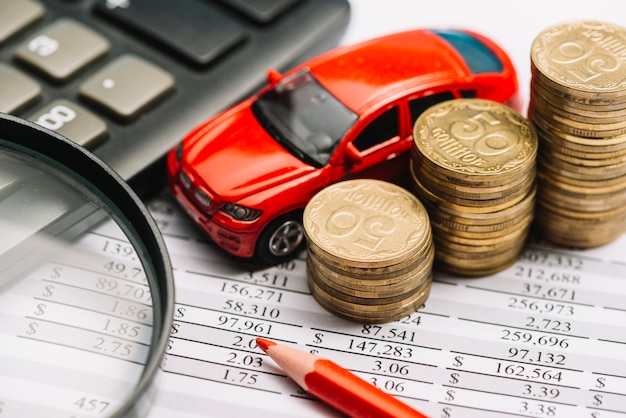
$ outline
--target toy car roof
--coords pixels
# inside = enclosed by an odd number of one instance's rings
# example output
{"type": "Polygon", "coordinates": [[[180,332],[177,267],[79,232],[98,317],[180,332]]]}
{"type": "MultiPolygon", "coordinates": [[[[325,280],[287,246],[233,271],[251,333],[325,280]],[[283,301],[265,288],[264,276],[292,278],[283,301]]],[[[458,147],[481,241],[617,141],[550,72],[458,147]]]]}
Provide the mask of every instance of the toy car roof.
{"type": "Polygon", "coordinates": [[[428,85],[442,79],[446,79],[450,82],[459,81],[477,72],[486,72],[491,69],[495,72],[502,70],[502,63],[494,51],[470,32],[458,31],[437,31],[420,29],[387,35],[350,46],[337,48],[310,61],[306,65],[319,82],[347,106],[357,112],[363,107],[383,94],[391,94],[393,89],[401,89],[418,84],[428,85]],[[486,62],[481,68],[476,67],[481,62],[486,62]]]}

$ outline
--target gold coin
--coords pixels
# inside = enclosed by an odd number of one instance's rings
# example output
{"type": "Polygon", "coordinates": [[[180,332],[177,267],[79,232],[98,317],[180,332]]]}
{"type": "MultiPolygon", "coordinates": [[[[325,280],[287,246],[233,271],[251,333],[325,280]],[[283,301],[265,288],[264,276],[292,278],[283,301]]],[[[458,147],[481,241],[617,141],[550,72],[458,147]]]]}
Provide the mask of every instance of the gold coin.
{"type": "Polygon", "coordinates": [[[319,267],[313,263],[309,263],[307,273],[311,275],[311,279],[325,288],[329,288],[341,295],[349,295],[349,297],[356,297],[371,300],[370,304],[382,303],[385,298],[395,298],[399,300],[403,299],[418,287],[422,285],[424,281],[428,279],[432,273],[432,269],[428,274],[422,274],[402,283],[396,284],[392,287],[388,286],[367,287],[357,288],[336,282],[327,275],[319,267]]]}
{"type": "Polygon", "coordinates": [[[527,170],[531,169],[535,164],[535,158],[529,159],[526,165],[521,165],[518,170],[514,170],[491,176],[483,175],[458,174],[453,171],[447,170],[432,162],[418,151],[414,143],[411,153],[411,166],[416,174],[424,172],[428,173],[430,176],[435,177],[446,183],[450,183],[450,187],[456,185],[466,187],[475,187],[488,188],[499,187],[507,184],[516,182],[527,177],[527,170]]]}
{"type": "Polygon", "coordinates": [[[414,144],[417,151],[440,171],[449,171],[459,178],[480,176],[495,177],[522,171],[534,160],[537,152],[537,137],[532,127],[521,115],[503,104],[481,99],[457,99],[440,103],[423,112],[417,120],[414,127],[414,144]]]}
{"type": "Polygon", "coordinates": [[[448,219],[460,223],[466,223],[472,225],[491,225],[497,222],[502,222],[524,216],[527,213],[532,210],[536,193],[537,185],[535,185],[528,195],[523,199],[515,204],[500,210],[494,210],[489,212],[479,213],[469,211],[460,206],[454,207],[450,204],[431,207],[427,202],[426,205],[436,219],[448,219]]]}
{"type": "Polygon", "coordinates": [[[622,163],[612,164],[600,166],[588,164],[584,165],[572,162],[572,159],[563,158],[559,158],[554,153],[550,153],[545,149],[540,152],[538,158],[539,172],[543,171],[547,165],[556,171],[562,171],[566,176],[566,172],[571,177],[577,177],[588,180],[596,180],[611,179],[626,175],[626,164],[622,163]]]}
{"type": "Polygon", "coordinates": [[[454,252],[449,252],[445,249],[437,251],[435,266],[439,269],[454,274],[469,277],[476,277],[494,274],[503,270],[514,264],[518,259],[524,245],[524,241],[500,253],[487,255],[483,254],[471,254],[467,257],[458,257],[458,254],[454,252]]]}
{"type": "Polygon", "coordinates": [[[598,98],[623,98],[626,94],[626,63],[624,59],[626,53],[623,47],[626,43],[626,30],[622,27],[602,22],[590,21],[571,21],[548,28],[540,33],[533,42],[531,48],[531,60],[538,72],[556,85],[566,87],[570,93],[578,97],[591,99],[598,98]]]}
{"type": "Polygon", "coordinates": [[[513,200],[520,195],[527,195],[534,186],[534,178],[535,170],[533,169],[528,171],[527,176],[509,184],[495,187],[475,187],[461,186],[444,182],[426,172],[415,173],[420,179],[420,183],[431,192],[451,202],[466,206],[485,206],[483,205],[495,206],[506,203],[513,200]]]}
{"type": "Polygon", "coordinates": [[[608,138],[590,138],[577,136],[564,131],[549,125],[543,118],[536,118],[535,111],[532,107],[529,107],[528,112],[529,119],[536,129],[539,137],[543,138],[546,133],[550,134],[566,142],[569,148],[583,151],[596,152],[622,152],[626,150],[626,135],[622,135],[608,138]]]}
{"type": "Polygon", "coordinates": [[[436,234],[434,236],[435,245],[438,252],[444,248],[458,253],[461,258],[463,254],[475,254],[482,253],[487,255],[505,251],[520,242],[525,241],[530,225],[530,219],[523,224],[519,225],[519,227],[511,230],[505,235],[493,238],[463,238],[450,233],[436,234]]]}
{"type": "MultiPolygon", "coordinates": [[[[442,210],[452,210],[458,213],[487,214],[508,209],[526,198],[528,196],[520,192],[510,199],[512,200],[503,199],[503,202],[489,201],[484,201],[478,206],[475,201],[473,206],[469,206],[461,203],[454,202],[436,195],[426,188],[416,176],[413,170],[413,164],[408,167],[411,175],[411,186],[414,193],[425,205],[434,208],[442,208],[442,210]]],[[[528,193],[531,193],[535,186],[533,184],[528,193]]]]}
{"type": "Polygon", "coordinates": [[[555,214],[567,219],[574,220],[581,220],[585,222],[595,222],[602,223],[611,221],[620,217],[626,211],[626,207],[623,206],[608,210],[604,210],[595,212],[587,211],[580,211],[570,207],[560,207],[549,200],[542,200],[537,206],[537,207],[555,214]]]}
{"type": "Polygon", "coordinates": [[[402,302],[413,294],[430,277],[431,273],[427,274],[422,277],[416,277],[407,281],[404,286],[395,288],[393,292],[383,289],[379,292],[355,289],[339,285],[335,282],[328,279],[318,267],[313,263],[307,263],[307,273],[317,286],[330,295],[341,300],[352,303],[366,305],[384,305],[402,302]]]}
{"type": "Polygon", "coordinates": [[[626,212],[619,214],[612,218],[596,219],[582,219],[578,217],[570,218],[558,212],[553,212],[542,205],[537,207],[537,225],[545,238],[558,245],[562,245],[575,248],[590,248],[606,244],[621,236],[626,227],[626,212]]]}
{"type": "Polygon", "coordinates": [[[551,96],[555,100],[564,100],[569,102],[570,104],[584,109],[619,110],[626,108],[626,98],[617,96],[603,96],[600,94],[582,95],[578,92],[563,85],[552,81],[539,71],[531,59],[531,93],[532,91],[532,86],[535,86],[551,96]]]}
{"type": "Polygon", "coordinates": [[[429,233],[430,226],[428,215],[423,205],[414,195],[394,184],[376,180],[349,180],[330,185],[316,194],[306,206],[303,217],[304,232],[308,240],[333,257],[345,260],[346,264],[372,268],[396,264],[413,255],[416,249],[421,247],[429,233]]]}
{"type": "Polygon", "coordinates": [[[434,219],[431,221],[433,229],[440,235],[447,235],[454,238],[450,240],[468,243],[473,240],[490,239],[495,239],[507,236],[512,232],[519,230],[520,226],[530,224],[533,218],[534,211],[526,214],[521,218],[512,219],[498,224],[490,225],[478,225],[464,224],[443,219],[434,219]]]}
{"type": "Polygon", "coordinates": [[[626,117],[626,101],[624,104],[600,105],[596,104],[592,105],[579,104],[558,95],[559,94],[544,88],[537,83],[531,80],[530,97],[530,101],[533,102],[535,107],[553,109],[565,115],[571,115],[572,118],[578,118],[582,121],[595,122],[616,122],[626,117]]]}
{"type": "Polygon", "coordinates": [[[341,260],[331,260],[319,255],[319,253],[309,246],[308,255],[319,269],[323,269],[325,273],[331,280],[335,280],[343,285],[357,289],[369,289],[373,287],[379,288],[385,286],[390,286],[403,285],[399,282],[408,277],[411,277],[420,271],[427,270],[432,268],[432,252],[434,252],[432,237],[428,247],[420,251],[418,257],[413,257],[405,262],[390,266],[387,268],[370,269],[364,268],[353,268],[341,264],[341,260]]]}
{"type": "Polygon", "coordinates": [[[541,148],[540,152],[548,151],[544,153],[550,155],[554,153],[583,160],[586,159],[595,161],[606,162],[613,164],[621,162],[626,159],[626,148],[621,150],[616,150],[606,149],[600,145],[592,146],[579,146],[558,135],[558,132],[548,132],[538,129],[540,140],[541,148]]]}
{"type": "Polygon", "coordinates": [[[431,277],[410,297],[401,303],[388,304],[377,306],[373,306],[350,303],[334,297],[325,292],[313,281],[309,278],[308,282],[311,293],[321,306],[340,317],[353,321],[375,323],[390,322],[401,318],[415,311],[421,307],[429,295],[432,279],[431,277]]]}

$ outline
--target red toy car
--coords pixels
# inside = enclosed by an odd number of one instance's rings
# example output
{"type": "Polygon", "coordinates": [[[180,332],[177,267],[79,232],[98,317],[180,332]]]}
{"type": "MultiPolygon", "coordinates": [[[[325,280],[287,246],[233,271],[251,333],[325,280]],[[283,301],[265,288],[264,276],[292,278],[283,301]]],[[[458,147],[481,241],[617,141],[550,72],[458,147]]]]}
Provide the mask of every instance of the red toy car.
{"type": "Polygon", "coordinates": [[[269,84],[257,94],[195,128],[167,157],[169,182],[172,192],[193,220],[224,250],[241,257],[256,257],[268,263],[276,263],[293,254],[304,240],[301,217],[303,209],[315,193],[331,183],[350,178],[372,178],[392,181],[408,174],[413,125],[420,113],[435,102],[462,97],[478,97],[506,103],[519,110],[517,76],[509,57],[494,42],[476,33],[458,30],[414,30],[373,39],[350,47],[340,47],[319,56],[283,75],[273,71],[268,72],[269,84]]]}

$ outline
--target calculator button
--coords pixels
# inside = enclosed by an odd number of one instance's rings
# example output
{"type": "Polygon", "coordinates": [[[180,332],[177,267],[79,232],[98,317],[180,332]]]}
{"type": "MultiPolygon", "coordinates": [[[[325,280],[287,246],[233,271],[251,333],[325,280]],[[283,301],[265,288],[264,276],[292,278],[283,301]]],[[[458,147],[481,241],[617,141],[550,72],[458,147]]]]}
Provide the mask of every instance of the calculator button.
{"type": "Polygon", "coordinates": [[[13,113],[17,112],[38,98],[41,94],[41,88],[39,84],[29,77],[16,69],[6,64],[0,63],[0,93],[0,112],[7,113],[13,113]]]}
{"type": "Polygon", "coordinates": [[[199,0],[186,0],[183,7],[178,5],[174,6],[172,0],[126,0],[122,1],[98,0],[95,6],[96,12],[129,30],[147,36],[153,46],[165,47],[197,64],[203,65],[208,63],[246,38],[246,33],[242,26],[222,11],[205,1],[199,0]]]}
{"type": "Polygon", "coordinates": [[[77,104],[67,100],[61,99],[49,104],[32,115],[28,119],[35,122],[44,127],[53,130],[84,147],[92,149],[105,135],[107,131],[106,124],[99,118],[92,113],[77,104]]]}
{"type": "Polygon", "coordinates": [[[16,52],[16,58],[34,67],[53,79],[57,81],[64,81],[87,65],[108,52],[110,44],[104,37],[83,25],[71,19],[61,19],[43,29],[20,45],[16,52]]]}
{"type": "Polygon", "coordinates": [[[14,34],[25,28],[32,23],[43,17],[46,8],[38,2],[31,0],[5,0],[0,2],[0,43],[3,42],[14,34]]]}
{"type": "Polygon", "coordinates": [[[223,3],[237,10],[251,19],[261,23],[266,23],[270,22],[280,15],[300,0],[219,0],[223,3]]]}
{"type": "Polygon", "coordinates": [[[148,61],[131,54],[127,54],[120,57],[103,68],[91,77],[81,86],[79,91],[81,96],[108,110],[117,116],[127,120],[136,117],[140,112],[160,99],[174,87],[174,80],[171,75],[148,61]]]}

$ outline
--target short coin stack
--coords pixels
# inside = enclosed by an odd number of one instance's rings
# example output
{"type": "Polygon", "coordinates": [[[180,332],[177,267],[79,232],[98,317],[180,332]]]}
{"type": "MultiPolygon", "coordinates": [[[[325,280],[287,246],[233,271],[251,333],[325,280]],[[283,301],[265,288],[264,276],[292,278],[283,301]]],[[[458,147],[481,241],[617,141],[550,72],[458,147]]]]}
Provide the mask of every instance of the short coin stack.
{"type": "Polygon", "coordinates": [[[516,261],[528,234],[534,213],[537,143],[535,131],[520,114],[503,104],[481,99],[457,99],[441,103],[430,108],[419,117],[414,126],[414,141],[410,165],[415,193],[425,205],[430,216],[436,250],[436,266],[452,273],[468,276],[492,274],[507,267],[516,261]]]}
{"type": "Polygon", "coordinates": [[[327,187],[314,196],[305,209],[303,218],[307,244],[307,274],[311,293],[323,307],[341,317],[359,322],[377,323],[392,321],[416,311],[428,297],[432,281],[432,269],[434,254],[431,229],[426,209],[414,195],[399,186],[378,180],[347,180],[327,187]]]}
{"type": "Polygon", "coordinates": [[[545,239],[566,246],[584,248],[596,246],[612,241],[626,230],[626,29],[601,22],[576,21],[562,24],[544,30],[533,42],[531,52],[531,99],[528,112],[529,118],[536,127],[540,143],[538,162],[539,189],[537,195],[537,223],[545,239]]]}

